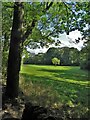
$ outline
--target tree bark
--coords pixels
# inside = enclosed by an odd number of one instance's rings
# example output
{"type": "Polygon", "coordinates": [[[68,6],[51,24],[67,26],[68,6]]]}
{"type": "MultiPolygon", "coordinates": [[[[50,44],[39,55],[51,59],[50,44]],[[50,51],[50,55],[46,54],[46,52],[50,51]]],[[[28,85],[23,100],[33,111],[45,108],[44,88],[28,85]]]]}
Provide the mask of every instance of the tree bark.
{"type": "Polygon", "coordinates": [[[23,3],[21,2],[15,2],[14,9],[13,22],[11,34],[10,46],[8,60],[7,75],[7,81],[6,92],[6,96],[9,98],[14,98],[18,96],[19,84],[19,74],[21,62],[21,55],[22,49],[21,51],[22,46],[21,48],[22,42],[22,38],[23,34],[21,33],[23,33],[22,29],[23,25],[23,14],[24,16],[23,3]]]}

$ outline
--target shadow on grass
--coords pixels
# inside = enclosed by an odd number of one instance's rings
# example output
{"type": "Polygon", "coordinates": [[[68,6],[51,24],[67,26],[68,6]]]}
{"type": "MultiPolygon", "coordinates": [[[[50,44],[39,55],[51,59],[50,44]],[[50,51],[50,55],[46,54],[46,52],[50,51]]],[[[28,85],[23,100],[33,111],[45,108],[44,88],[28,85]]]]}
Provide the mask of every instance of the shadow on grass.
{"type": "Polygon", "coordinates": [[[47,107],[58,108],[63,107],[61,106],[65,105],[70,107],[67,107],[67,111],[70,112],[70,115],[76,117],[78,116],[79,117],[87,114],[88,112],[88,88],[87,88],[84,86],[66,82],[64,81],[56,81],[48,77],[44,77],[38,76],[27,74],[22,73],[21,75],[23,78],[21,85],[21,87],[24,93],[27,97],[26,98],[31,102],[35,104],[37,104],[41,106],[47,107]],[[23,81],[24,79],[24,83],[23,81]]]}
{"type": "Polygon", "coordinates": [[[84,73],[79,71],[81,70],[77,71],[77,68],[75,72],[75,67],[74,69],[72,68],[71,68],[64,70],[53,69],[53,70],[48,69],[48,66],[47,69],[40,69],[39,71],[45,72],[49,72],[53,73],[54,76],[58,78],[69,79],[69,80],[72,79],[70,80],[81,81],[88,81],[89,79],[88,72],[87,70],[86,74],[82,74],[84,73]]]}

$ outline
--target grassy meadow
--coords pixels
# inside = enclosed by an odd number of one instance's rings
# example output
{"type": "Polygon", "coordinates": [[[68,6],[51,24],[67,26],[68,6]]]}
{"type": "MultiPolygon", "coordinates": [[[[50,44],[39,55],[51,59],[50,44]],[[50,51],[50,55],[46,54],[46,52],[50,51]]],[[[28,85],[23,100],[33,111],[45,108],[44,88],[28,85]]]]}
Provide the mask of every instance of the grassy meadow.
{"type": "Polygon", "coordinates": [[[47,107],[56,108],[62,108],[63,105],[67,106],[68,112],[68,113],[73,115],[77,117],[77,116],[79,117],[84,115],[87,114],[89,108],[88,107],[88,99],[89,93],[88,91],[90,90],[89,83],[88,72],[86,71],[80,70],[80,68],[79,67],[65,66],[50,66],[32,65],[22,65],[21,69],[20,78],[20,86],[24,93],[27,99],[28,100],[35,104],[47,107]]]}

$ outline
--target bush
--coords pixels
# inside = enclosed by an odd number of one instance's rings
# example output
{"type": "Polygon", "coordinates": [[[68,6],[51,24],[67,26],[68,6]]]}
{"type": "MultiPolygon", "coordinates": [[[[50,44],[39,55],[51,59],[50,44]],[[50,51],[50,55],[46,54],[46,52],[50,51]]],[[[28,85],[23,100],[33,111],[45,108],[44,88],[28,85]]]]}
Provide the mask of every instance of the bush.
{"type": "Polygon", "coordinates": [[[81,62],[80,67],[81,69],[85,69],[90,71],[90,60],[86,61],[88,60],[81,62]]]}

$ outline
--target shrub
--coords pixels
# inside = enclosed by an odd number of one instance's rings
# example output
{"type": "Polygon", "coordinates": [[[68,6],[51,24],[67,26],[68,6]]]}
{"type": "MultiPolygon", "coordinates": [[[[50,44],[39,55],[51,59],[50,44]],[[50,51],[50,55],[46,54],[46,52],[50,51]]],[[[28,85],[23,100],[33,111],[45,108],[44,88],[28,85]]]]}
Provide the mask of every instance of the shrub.
{"type": "Polygon", "coordinates": [[[57,58],[53,58],[52,61],[53,64],[56,65],[60,65],[60,60],[57,58]]]}

